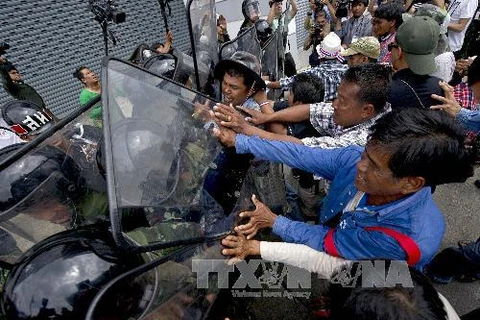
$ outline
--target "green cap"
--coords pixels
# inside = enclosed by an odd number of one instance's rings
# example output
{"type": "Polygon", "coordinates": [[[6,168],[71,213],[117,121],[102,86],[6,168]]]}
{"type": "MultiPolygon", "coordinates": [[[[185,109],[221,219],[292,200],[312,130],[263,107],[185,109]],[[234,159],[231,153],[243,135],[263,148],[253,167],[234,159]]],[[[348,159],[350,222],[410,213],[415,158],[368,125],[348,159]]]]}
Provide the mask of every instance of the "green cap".
{"type": "Polygon", "coordinates": [[[438,43],[440,28],[437,22],[430,17],[422,16],[415,16],[401,24],[396,33],[396,41],[406,55],[406,59],[410,68],[415,74],[422,75],[426,75],[434,72],[436,69],[434,53],[438,43]]]}

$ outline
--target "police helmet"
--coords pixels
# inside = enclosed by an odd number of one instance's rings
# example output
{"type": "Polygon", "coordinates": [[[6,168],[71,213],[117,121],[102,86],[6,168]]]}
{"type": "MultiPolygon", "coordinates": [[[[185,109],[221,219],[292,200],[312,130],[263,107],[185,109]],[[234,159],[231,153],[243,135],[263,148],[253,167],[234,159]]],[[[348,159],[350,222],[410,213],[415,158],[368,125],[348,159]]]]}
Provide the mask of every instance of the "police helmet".
{"type": "MultiPolygon", "coordinates": [[[[0,171],[0,217],[0,221],[6,221],[20,213],[29,214],[38,220],[46,220],[58,224],[74,224],[77,218],[76,205],[78,199],[85,194],[84,180],[81,175],[79,168],[72,158],[60,149],[49,145],[45,145],[25,155],[6,168],[0,171]],[[46,213],[53,203],[63,206],[64,210],[57,209],[46,213]],[[41,211],[40,207],[46,209],[41,211]]],[[[11,155],[25,144],[15,144],[2,149],[0,153],[0,161],[11,155]]]]}
{"type": "Polygon", "coordinates": [[[273,32],[273,30],[270,25],[266,20],[261,19],[255,22],[255,26],[258,40],[263,43],[267,41],[269,39],[273,32]]]}
{"type": "Polygon", "coordinates": [[[261,14],[260,10],[260,6],[258,0],[243,0],[242,5],[242,12],[245,19],[248,20],[255,21],[261,14]]]}
{"type": "Polygon", "coordinates": [[[175,74],[177,63],[177,58],[170,54],[159,54],[155,53],[155,54],[142,62],[142,67],[154,73],[165,77],[170,79],[175,80],[175,74]]]}
{"type": "MultiPolygon", "coordinates": [[[[17,265],[12,270],[6,282],[2,301],[4,310],[8,319],[85,319],[88,308],[96,295],[105,285],[118,276],[144,263],[144,258],[138,254],[122,252],[117,248],[111,235],[107,230],[106,226],[89,226],[63,232],[46,239],[28,250],[17,265]]],[[[151,271],[143,276],[124,283],[115,288],[115,294],[103,300],[98,309],[104,319],[139,319],[148,308],[156,291],[156,280],[155,271],[151,271]]]]}
{"type": "Polygon", "coordinates": [[[26,135],[31,136],[37,135],[43,132],[52,126],[54,122],[53,116],[45,109],[32,102],[24,100],[13,100],[5,104],[2,109],[2,116],[4,120],[17,135],[22,136],[26,135]]]}

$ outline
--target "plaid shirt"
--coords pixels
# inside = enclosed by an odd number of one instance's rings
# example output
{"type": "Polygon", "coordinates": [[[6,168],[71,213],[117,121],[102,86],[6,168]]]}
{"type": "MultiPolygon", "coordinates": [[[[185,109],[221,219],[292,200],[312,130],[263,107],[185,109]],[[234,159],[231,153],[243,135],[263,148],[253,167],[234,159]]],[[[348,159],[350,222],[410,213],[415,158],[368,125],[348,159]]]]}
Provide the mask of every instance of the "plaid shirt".
{"type": "Polygon", "coordinates": [[[324,136],[318,137],[311,137],[302,139],[302,142],[306,145],[311,147],[330,148],[338,148],[353,145],[364,146],[366,143],[370,127],[382,116],[391,110],[390,105],[387,103],[382,112],[373,118],[355,126],[347,128],[344,128],[335,124],[333,118],[334,109],[331,103],[310,104],[310,122],[317,131],[324,136]]]}
{"type": "MultiPolygon", "coordinates": [[[[310,74],[319,77],[324,85],[325,90],[324,99],[325,102],[329,102],[335,99],[337,94],[337,89],[342,79],[343,75],[348,68],[348,65],[344,64],[336,63],[329,63],[325,64],[321,64],[318,66],[302,72],[310,74]]],[[[279,79],[281,89],[285,91],[290,89],[293,82],[295,76],[291,76],[293,77],[279,79]]]]}
{"type": "Polygon", "coordinates": [[[473,109],[475,105],[474,102],[472,90],[468,84],[464,82],[460,82],[459,84],[454,87],[454,96],[455,100],[459,102],[462,107],[468,109],[473,109]]]}
{"type": "Polygon", "coordinates": [[[391,53],[388,49],[388,45],[395,42],[396,38],[396,32],[390,34],[385,37],[381,37],[379,40],[380,40],[380,53],[378,59],[377,58],[378,63],[387,64],[391,64],[391,53]]]}

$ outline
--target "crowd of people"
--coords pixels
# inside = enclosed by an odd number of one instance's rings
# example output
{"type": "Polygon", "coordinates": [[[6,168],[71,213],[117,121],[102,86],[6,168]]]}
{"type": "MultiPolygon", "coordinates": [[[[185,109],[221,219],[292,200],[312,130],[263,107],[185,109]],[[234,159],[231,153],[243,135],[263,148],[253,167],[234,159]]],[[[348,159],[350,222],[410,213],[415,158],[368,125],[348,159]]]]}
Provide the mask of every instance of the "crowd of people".
{"type": "MultiPolygon", "coordinates": [[[[429,282],[448,283],[454,280],[475,281],[480,279],[480,240],[471,239],[440,252],[447,222],[432,196],[438,185],[464,181],[474,175],[476,148],[475,138],[466,142],[468,129],[471,137],[480,132],[480,58],[476,58],[480,31],[480,8],[477,0],[388,1],[362,0],[310,0],[307,16],[298,17],[297,1],[293,0],[285,12],[282,0],[269,0],[269,13],[263,22],[258,0],[243,0],[241,8],[244,18],[239,35],[262,20],[262,34],[270,35],[281,28],[283,44],[279,61],[286,77],[275,79],[262,73],[262,59],[241,49],[215,64],[212,74],[221,96],[220,102],[211,109],[198,104],[191,117],[210,126],[215,137],[230,151],[223,161],[225,165],[231,163],[247,173],[247,179],[257,179],[248,168],[255,162],[269,165],[270,182],[274,181],[276,198],[272,197],[273,187],[260,186],[251,198],[255,209],[236,212],[244,223],[234,226],[232,234],[222,240],[224,255],[235,261],[254,256],[295,265],[331,278],[346,268],[350,271],[362,260],[406,261],[414,281],[414,287],[358,288],[346,292],[331,285],[331,319],[460,319],[453,307],[429,282]],[[310,68],[298,72],[287,42],[288,26],[293,17],[306,19],[303,24],[308,33],[302,48],[309,54],[310,68]],[[261,241],[256,238],[266,228],[282,241],[275,242],[261,241]],[[283,97],[274,101],[267,98],[268,90],[282,90],[283,97]]],[[[2,107],[0,148],[30,141],[58,121],[34,88],[25,83],[15,66],[1,57],[0,79],[6,92],[16,99],[2,107]]],[[[79,95],[79,104],[84,106],[102,93],[98,76],[86,66],[81,66],[72,73],[84,86],[79,95]]],[[[84,168],[91,166],[89,159],[85,160],[84,149],[73,141],[74,132],[66,136],[54,136],[48,144],[67,152],[84,168]]],[[[165,42],[143,47],[129,61],[138,64],[145,49],[160,55],[175,55],[172,33],[168,31],[165,42]]],[[[102,107],[99,103],[88,113],[93,125],[85,128],[88,141],[101,139],[102,107]]],[[[218,177],[208,191],[215,200],[236,192],[237,185],[225,177],[218,177]]],[[[106,191],[104,178],[97,168],[91,175],[82,178],[95,193],[106,191]]],[[[225,16],[216,16],[218,47],[231,41],[225,16]]],[[[461,319],[474,319],[480,316],[478,309],[461,319]]],[[[103,196],[101,212],[106,212],[106,200],[103,196]]]]}

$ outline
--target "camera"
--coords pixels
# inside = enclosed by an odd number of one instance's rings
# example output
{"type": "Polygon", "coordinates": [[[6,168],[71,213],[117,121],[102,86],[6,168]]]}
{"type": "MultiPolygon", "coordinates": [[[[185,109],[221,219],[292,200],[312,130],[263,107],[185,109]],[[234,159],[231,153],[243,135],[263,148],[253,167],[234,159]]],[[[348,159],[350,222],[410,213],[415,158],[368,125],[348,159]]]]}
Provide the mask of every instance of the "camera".
{"type": "Polygon", "coordinates": [[[126,21],[126,13],[118,9],[113,0],[89,0],[89,6],[90,10],[94,13],[96,20],[101,23],[105,21],[111,21],[117,24],[122,23],[126,21]]]}
{"type": "Polygon", "coordinates": [[[353,2],[350,0],[338,0],[337,3],[337,5],[336,16],[340,18],[349,16],[348,15],[348,6],[350,2],[353,2]]]}
{"type": "Polygon", "coordinates": [[[323,26],[317,23],[314,26],[314,34],[317,36],[321,34],[323,30],[323,26]]]}
{"type": "Polygon", "coordinates": [[[2,55],[6,53],[6,49],[7,51],[10,47],[10,45],[8,43],[4,42],[3,42],[1,43],[0,44],[0,55],[2,55]]]}

